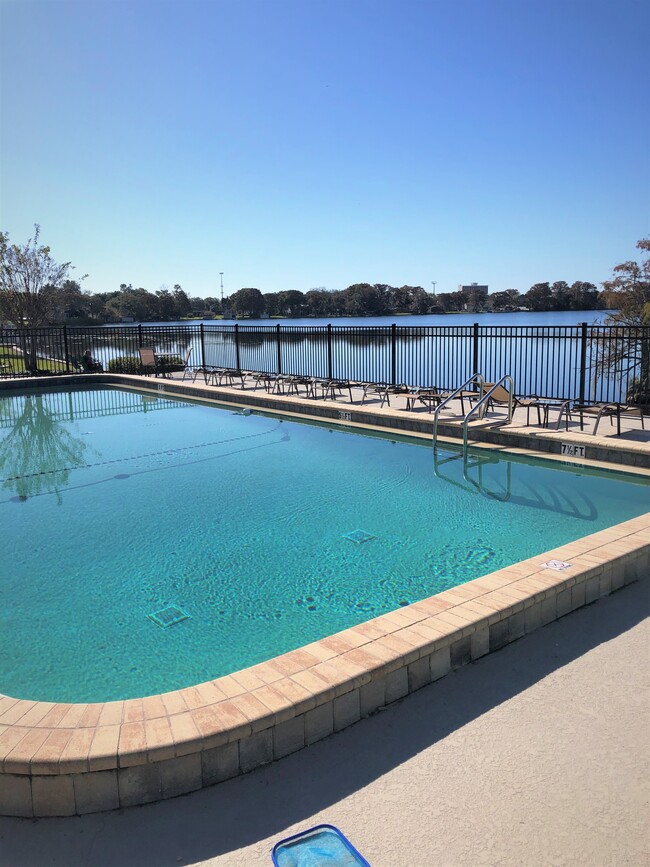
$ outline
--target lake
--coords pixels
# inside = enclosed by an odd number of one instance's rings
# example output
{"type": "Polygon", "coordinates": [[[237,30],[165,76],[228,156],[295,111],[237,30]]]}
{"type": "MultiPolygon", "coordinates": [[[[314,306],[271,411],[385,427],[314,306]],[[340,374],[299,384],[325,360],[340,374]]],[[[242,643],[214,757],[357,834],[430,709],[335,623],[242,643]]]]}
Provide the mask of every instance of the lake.
{"type": "MultiPolygon", "coordinates": [[[[253,319],[237,320],[240,324],[272,326],[279,324],[283,326],[323,326],[329,323],[336,326],[355,327],[372,327],[396,325],[405,326],[468,326],[477,322],[483,326],[515,326],[574,325],[584,322],[591,324],[603,324],[608,315],[616,311],[606,310],[584,311],[534,312],[526,311],[506,313],[466,313],[423,315],[406,315],[371,317],[289,318],[275,319],[253,319]]],[[[218,320],[200,320],[196,319],[170,322],[153,322],[141,323],[147,325],[234,324],[235,320],[226,319],[218,320]]]]}

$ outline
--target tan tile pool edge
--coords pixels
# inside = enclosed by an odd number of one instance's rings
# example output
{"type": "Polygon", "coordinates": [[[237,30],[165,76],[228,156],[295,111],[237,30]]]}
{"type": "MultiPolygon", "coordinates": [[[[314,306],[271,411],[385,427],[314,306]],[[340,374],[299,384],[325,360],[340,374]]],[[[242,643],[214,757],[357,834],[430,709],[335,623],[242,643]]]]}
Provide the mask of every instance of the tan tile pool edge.
{"type": "Polygon", "coordinates": [[[377,618],[278,657],[211,682],[149,698],[84,705],[35,702],[0,696],[0,814],[16,816],[65,816],[109,810],[166,799],[223,781],[288,755],[354,723],[377,710],[532,631],[636,580],[650,570],[650,515],[646,514],[377,618]],[[565,571],[556,571],[543,564],[552,559],[572,564],[565,571]]]}

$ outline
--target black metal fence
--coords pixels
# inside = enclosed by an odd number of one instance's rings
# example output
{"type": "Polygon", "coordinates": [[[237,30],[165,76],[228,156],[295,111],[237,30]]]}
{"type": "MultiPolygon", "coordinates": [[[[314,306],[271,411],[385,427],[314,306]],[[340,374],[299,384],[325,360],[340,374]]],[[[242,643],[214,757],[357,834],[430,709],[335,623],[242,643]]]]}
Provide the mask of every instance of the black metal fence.
{"type": "Polygon", "coordinates": [[[454,389],[477,371],[491,382],[508,373],[513,377],[517,393],[556,399],[604,400],[609,401],[648,400],[650,361],[650,327],[588,325],[562,326],[354,326],[264,326],[238,324],[228,325],[114,326],[86,328],[0,329],[0,376],[15,376],[30,374],[63,374],[79,369],[82,354],[88,348],[108,371],[139,373],[139,347],[146,347],[182,358],[191,346],[191,362],[196,365],[320,377],[454,389]]]}

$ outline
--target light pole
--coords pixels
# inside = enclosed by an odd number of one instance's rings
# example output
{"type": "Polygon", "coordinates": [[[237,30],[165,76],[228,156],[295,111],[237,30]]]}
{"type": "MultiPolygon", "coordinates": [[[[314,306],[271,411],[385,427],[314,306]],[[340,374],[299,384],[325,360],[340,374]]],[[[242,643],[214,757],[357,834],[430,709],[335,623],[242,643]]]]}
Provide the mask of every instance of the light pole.
{"type": "Polygon", "coordinates": [[[433,289],[433,293],[434,297],[436,295],[436,291],[437,281],[430,281],[432,282],[433,289]]]}

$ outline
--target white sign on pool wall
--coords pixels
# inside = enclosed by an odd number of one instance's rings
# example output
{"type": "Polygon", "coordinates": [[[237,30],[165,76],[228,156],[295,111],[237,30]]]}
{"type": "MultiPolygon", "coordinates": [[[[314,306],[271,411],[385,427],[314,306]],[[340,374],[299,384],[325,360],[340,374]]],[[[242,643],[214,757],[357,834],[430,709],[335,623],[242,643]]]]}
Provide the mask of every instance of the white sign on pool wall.
{"type": "Polygon", "coordinates": [[[586,448],[584,445],[580,445],[567,443],[561,443],[561,455],[571,457],[586,458],[586,448]]]}

